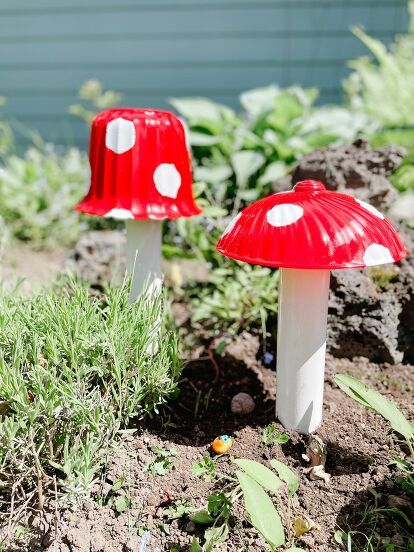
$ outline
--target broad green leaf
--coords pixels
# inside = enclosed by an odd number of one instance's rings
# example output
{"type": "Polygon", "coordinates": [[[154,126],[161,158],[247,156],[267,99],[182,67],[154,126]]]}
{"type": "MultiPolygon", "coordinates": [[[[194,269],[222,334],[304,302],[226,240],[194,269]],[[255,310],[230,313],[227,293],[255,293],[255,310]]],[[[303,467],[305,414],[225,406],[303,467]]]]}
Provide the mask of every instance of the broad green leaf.
{"type": "Polygon", "coordinates": [[[196,523],[203,524],[209,524],[213,523],[214,519],[208,512],[207,510],[201,510],[189,516],[190,520],[196,523]]]}
{"type": "Polygon", "coordinates": [[[393,430],[405,437],[405,439],[410,440],[414,438],[412,427],[410,423],[396,406],[377,391],[370,388],[355,378],[344,374],[339,374],[335,376],[335,381],[342,390],[352,398],[364,406],[372,409],[385,418],[390,423],[393,430]]]}
{"type": "Polygon", "coordinates": [[[266,489],[275,493],[279,491],[281,483],[280,479],[274,473],[274,472],[262,464],[258,462],[252,460],[244,459],[235,459],[234,462],[245,472],[258,483],[266,489]]]}
{"type": "Polygon", "coordinates": [[[258,171],[265,161],[264,156],[259,153],[252,151],[240,151],[235,153],[231,156],[231,160],[236,176],[237,183],[239,187],[244,187],[248,180],[254,173],[258,171]]]}
{"type": "Polygon", "coordinates": [[[280,517],[271,500],[267,494],[259,484],[247,474],[238,470],[236,474],[243,492],[245,507],[249,515],[253,525],[262,535],[274,551],[278,547],[283,545],[285,541],[284,532],[280,517]]]}
{"type": "Polygon", "coordinates": [[[273,458],[270,462],[271,466],[276,470],[279,476],[287,485],[288,491],[290,495],[294,495],[298,488],[299,484],[299,480],[297,474],[287,466],[283,463],[273,458]]]}
{"type": "Polygon", "coordinates": [[[263,175],[259,179],[259,184],[266,184],[271,183],[283,176],[287,173],[287,167],[285,163],[281,161],[276,161],[271,163],[267,166],[263,175]]]}
{"type": "Polygon", "coordinates": [[[222,182],[226,180],[231,177],[233,173],[233,169],[228,165],[220,165],[218,166],[208,167],[200,166],[196,167],[194,171],[194,175],[197,180],[199,180],[211,183],[222,182]]]}
{"type": "Polygon", "coordinates": [[[229,116],[234,115],[234,111],[224,105],[212,101],[207,98],[199,97],[184,97],[182,98],[170,98],[169,103],[181,114],[191,122],[199,120],[211,120],[215,122],[221,122],[223,114],[229,116]]]}
{"type": "Polygon", "coordinates": [[[190,142],[192,146],[210,146],[218,144],[223,140],[223,136],[217,135],[211,135],[198,132],[190,131],[190,142]]]}
{"type": "Polygon", "coordinates": [[[276,98],[280,93],[280,88],[273,83],[271,86],[256,88],[245,92],[240,95],[240,102],[244,109],[253,116],[257,116],[265,112],[270,110],[274,107],[276,98]]]}

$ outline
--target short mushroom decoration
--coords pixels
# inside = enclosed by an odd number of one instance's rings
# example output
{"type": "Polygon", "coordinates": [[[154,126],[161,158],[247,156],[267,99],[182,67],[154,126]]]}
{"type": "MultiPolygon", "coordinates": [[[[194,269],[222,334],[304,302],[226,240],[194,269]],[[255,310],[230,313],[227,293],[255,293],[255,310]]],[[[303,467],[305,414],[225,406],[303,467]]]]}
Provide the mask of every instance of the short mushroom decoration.
{"type": "Polygon", "coordinates": [[[201,213],[193,198],[190,154],[186,142],[186,131],[182,122],[172,113],[159,110],[120,108],[106,110],[95,117],[92,123],[90,145],[91,184],[89,192],[75,209],[82,212],[126,221],[127,237],[127,266],[132,278],[130,299],[135,302],[146,284],[156,290],[161,282],[161,258],[162,220],[193,216],[201,213]]]}
{"type": "Polygon", "coordinates": [[[330,269],[360,268],[396,262],[406,257],[407,253],[398,235],[388,220],[374,207],[347,195],[327,190],[321,182],[306,180],[296,184],[292,191],[277,193],[254,203],[239,213],[224,232],[217,246],[219,252],[231,258],[254,264],[281,268],[278,322],[277,365],[277,386],[276,409],[278,418],[285,427],[307,434],[316,430],[322,420],[325,351],[330,269]]]}

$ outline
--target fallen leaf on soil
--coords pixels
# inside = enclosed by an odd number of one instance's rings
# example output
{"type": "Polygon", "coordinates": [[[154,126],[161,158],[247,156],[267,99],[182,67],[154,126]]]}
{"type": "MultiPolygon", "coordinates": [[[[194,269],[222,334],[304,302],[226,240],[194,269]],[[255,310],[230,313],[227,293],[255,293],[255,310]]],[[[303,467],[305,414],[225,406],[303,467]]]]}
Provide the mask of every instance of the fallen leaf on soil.
{"type": "Polygon", "coordinates": [[[401,508],[411,508],[411,502],[407,499],[403,497],[396,495],[389,495],[388,499],[388,503],[390,507],[401,508]]]}
{"type": "Polygon", "coordinates": [[[309,479],[312,480],[322,480],[326,483],[324,484],[329,484],[330,479],[331,475],[330,474],[325,472],[324,467],[323,465],[318,465],[316,466],[312,466],[308,468],[304,469],[304,474],[308,475],[309,479]]]}
{"type": "Polygon", "coordinates": [[[294,521],[293,525],[296,537],[299,537],[312,530],[315,526],[315,524],[308,518],[301,516],[299,516],[294,519],[294,521]]]}

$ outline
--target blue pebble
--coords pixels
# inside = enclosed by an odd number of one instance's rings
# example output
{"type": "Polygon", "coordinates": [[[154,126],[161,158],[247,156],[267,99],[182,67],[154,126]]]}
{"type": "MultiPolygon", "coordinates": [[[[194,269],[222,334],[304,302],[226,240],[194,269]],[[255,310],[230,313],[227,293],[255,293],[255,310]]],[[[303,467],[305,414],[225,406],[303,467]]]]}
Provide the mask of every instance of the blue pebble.
{"type": "Polygon", "coordinates": [[[265,352],[262,357],[262,362],[264,366],[270,366],[273,364],[275,356],[270,352],[265,352]]]}

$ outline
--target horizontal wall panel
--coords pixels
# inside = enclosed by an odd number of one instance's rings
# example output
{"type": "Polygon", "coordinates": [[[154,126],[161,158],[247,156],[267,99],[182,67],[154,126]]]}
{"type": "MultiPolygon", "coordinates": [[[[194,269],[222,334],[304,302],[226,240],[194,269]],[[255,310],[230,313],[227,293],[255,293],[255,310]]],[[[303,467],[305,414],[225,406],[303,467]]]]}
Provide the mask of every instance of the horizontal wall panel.
{"type": "Polygon", "coordinates": [[[294,8],[305,8],[311,6],[315,8],[335,9],[348,8],[354,9],[363,6],[373,6],[377,8],[387,7],[391,5],[400,8],[405,8],[407,4],[406,0],[208,0],[204,1],[200,0],[120,0],[116,2],[112,0],[59,0],[59,3],[54,0],[17,0],[2,0],[0,8],[0,14],[19,13],[45,13],[49,12],[58,13],[69,13],[73,11],[88,11],[92,9],[99,9],[107,11],[139,10],[158,9],[163,11],[170,10],[191,9],[197,11],[213,6],[218,9],[229,7],[248,6],[254,9],[269,6],[275,6],[279,9],[294,8]]]}
{"type": "Polygon", "coordinates": [[[339,101],[341,96],[341,81],[350,72],[346,64],[348,60],[367,53],[366,47],[350,32],[350,27],[357,24],[365,27],[369,33],[387,43],[391,42],[396,33],[406,32],[408,24],[407,0],[112,0],[0,0],[0,94],[8,97],[7,105],[1,109],[19,124],[39,130],[47,139],[63,143],[86,144],[87,134],[83,123],[67,113],[68,105],[77,102],[77,91],[83,82],[91,78],[100,79],[106,88],[118,90],[124,95],[123,104],[166,107],[168,97],[193,95],[206,96],[238,108],[238,95],[244,90],[269,84],[315,86],[321,89],[320,103],[339,101]]]}
{"type": "MultiPolygon", "coordinates": [[[[144,89],[162,89],[167,94],[207,94],[219,87],[243,90],[276,82],[283,87],[296,83],[291,67],[284,65],[262,65],[238,66],[232,63],[228,66],[211,66],[204,67],[196,64],[192,67],[166,67],[162,70],[146,67],[133,70],[139,78],[139,83],[131,79],[131,69],[128,65],[121,68],[108,68],[104,66],[98,69],[84,68],[54,69],[28,69],[24,71],[17,71],[13,69],[2,70],[2,82],[8,86],[1,87],[1,93],[10,98],[16,95],[30,97],[34,95],[53,93],[58,94],[66,94],[70,103],[74,99],[81,84],[86,80],[92,78],[100,80],[106,88],[111,87],[126,94],[136,93],[144,89]]],[[[295,65],[295,72],[300,70],[300,81],[303,86],[315,86],[322,87],[331,85],[333,76],[338,79],[344,78],[348,71],[345,64],[338,66],[334,64],[311,66],[305,61],[301,66],[295,65]]]]}
{"type": "MultiPolygon", "coordinates": [[[[203,37],[199,39],[187,38],[178,38],[173,41],[166,39],[143,40],[138,37],[134,39],[120,39],[115,43],[102,40],[95,43],[93,49],[87,37],[76,41],[64,41],[54,44],[52,48],[48,43],[34,43],[29,46],[25,43],[9,44],[2,44],[0,48],[0,64],[9,67],[13,65],[35,63],[40,59],[47,59],[50,63],[73,64],[81,59],[83,63],[92,63],[104,60],[108,63],[114,63],[121,58],[123,63],[144,62],[166,63],[178,60],[192,62],[209,60],[219,62],[225,60],[237,62],[242,60],[253,61],[271,61],[298,58],[314,63],[316,58],[323,61],[332,58],[332,38],[323,36],[313,37],[298,36],[293,40],[287,40],[274,34],[273,38],[265,36],[239,38],[223,37],[219,40],[213,40],[203,37]]],[[[336,59],[345,61],[351,57],[360,55],[366,51],[365,47],[356,37],[349,35],[335,38],[336,59]]]]}
{"type": "Polygon", "coordinates": [[[91,9],[89,14],[82,13],[32,14],[23,13],[11,15],[0,15],[0,43],[24,41],[26,43],[37,41],[58,42],[66,38],[86,36],[91,40],[103,39],[116,40],[127,34],[133,36],[161,36],[167,34],[173,38],[181,33],[193,34],[206,33],[213,37],[222,32],[232,33],[273,32],[287,34],[294,32],[316,34],[327,33],[332,36],[337,32],[347,33],[350,26],[357,24],[364,26],[368,31],[395,33],[396,25],[403,28],[405,22],[396,20],[399,11],[392,5],[384,6],[381,12],[381,17],[377,17],[377,9],[374,5],[356,7],[353,11],[344,7],[333,9],[306,7],[293,7],[283,10],[276,5],[253,10],[242,6],[236,10],[232,7],[218,10],[214,8],[203,9],[199,17],[195,17],[192,10],[182,11],[140,11],[137,4],[135,13],[117,11],[115,6],[113,13],[91,9]]]}

